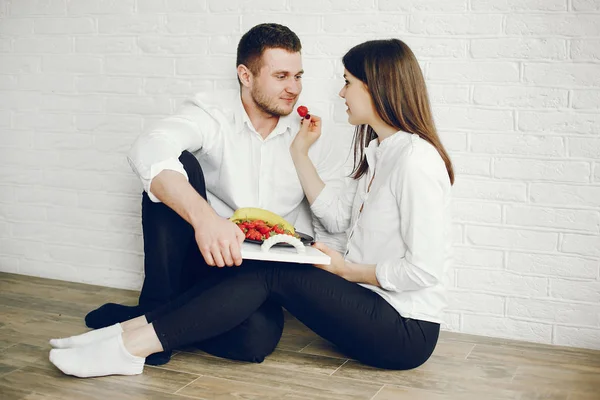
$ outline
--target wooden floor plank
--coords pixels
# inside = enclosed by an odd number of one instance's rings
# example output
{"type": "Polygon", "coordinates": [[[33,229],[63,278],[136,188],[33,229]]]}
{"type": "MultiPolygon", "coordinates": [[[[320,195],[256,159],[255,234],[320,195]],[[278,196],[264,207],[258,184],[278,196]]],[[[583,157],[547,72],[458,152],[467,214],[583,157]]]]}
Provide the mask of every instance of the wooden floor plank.
{"type": "Polygon", "coordinates": [[[574,393],[571,393],[567,400],[598,400],[599,397],[597,393],[592,394],[578,393],[574,393]]]}
{"type": "Polygon", "coordinates": [[[315,372],[305,372],[292,369],[280,368],[276,366],[269,366],[267,362],[260,364],[253,364],[224,360],[213,357],[181,352],[172,358],[165,368],[196,373],[202,375],[254,384],[258,383],[281,390],[333,399],[370,399],[384,385],[365,381],[352,381],[341,378],[332,377],[315,372]]]}
{"type": "Polygon", "coordinates": [[[317,373],[327,375],[331,375],[346,362],[346,359],[340,358],[334,358],[317,355],[294,352],[276,349],[270,356],[265,359],[262,365],[280,369],[287,369],[298,372],[317,373]]]}
{"type": "Polygon", "coordinates": [[[457,395],[437,393],[425,390],[406,387],[400,387],[391,385],[387,385],[371,400],[390,400],[407,399],[430,400],[457,400],[461,399],[468,400],[482,400],[478,398],[474,398],[464,394],[457,395]]]}
{"type": "Polygon", "coordinates": [[[49,348],[45,348],[28,344],[20,343],[0,352],[0,363],[16,368],[22,368],[31,365],[35,365],[41,368],[54,369],[54,366],[48,361],[49,348]]]}
{"type": "Polygon", "coordinates": [[[552,365],[556,364],[569,365],[574,368],[578,366],[600,368],[600,355],[583,351],[573,351],[573,349],[542,347],[537,348],[533,347],[522,347],[481,344],[477,344],[468,355],[468,360],[493,361],[505,364],[526,365],[552,365]]]}
{"type": "Polygon", "coordinates": [[[0,399],[5,400],[55,400],[59,399],[64,400],[80,400],[73,397],[64,397],[62,398],[54,396],[32,392],[26,390],[14,389],[6,387],[0,386],[0,399]]]}
{"type": "Polygon", "coordinates": [[[202,399],[235,400],[239,399],[250,400],[268,400],[291,399],[297,400],[302,399],[315,399],[310,396],[306,397],[298,393],[255,384],[205,376],[202,376],[189,385],[182,389],[176,394],[202,399]]]}
{"type": "Polygon", "coordinates": [[[172,394],[185,387],[198,378],[200,376],[193,374],[163,369],[150,366],[145,366],[143,374],[134,376],[113,376],[97,378],[107,382],[114,382],[123,385],[129,385],[172,394]]]}
{"type": "Polygon", "coordinates": [[[315,338],[304,335],[297,335],[291,334],[286,331],[285,330],[278,345],[279,350],[280,349],[292,351],[301,351],[315,341],[315,338]]]}
{"type": "MultiPolygon", "coordinates": [[[[0,376],[1,376],[14,371],[20,368],[21,367],[17,366],[12,363],[4,363],[2,360],[0,355],[0,376]]],[[[1,396],[0,399],[2,398],[1,396]]]]}
{"type": "Polygon", "coordinates": [[[321,338],[318,338],[301,350],[301,353],[323,356],[332,357],[330,358],[348,359],[348,356],[339,351],[337,347],[329,342],[321,338]]]}
{"type": "Polygon", "coordinates": [[[175,353],[170,363],[160,367],[146,367],[143,375],[131,377],[117,376],[89,379],[81,379],[65,376],[48,361],[49,338],[69,336],[87,331],[83,319],[86,313],[108,301],[134,305],[140,292],[0,273],[0,399],[113,399],[117,400],[158,399],[258,399],[313,400],[345,399],[383,400],[408,398],[419,400],[489,399],[494,400],[598,400],[600,391],[600,351],[544,345],[511,340],[443,332],[431,359],[421,367],[410,371],[390,371],[371,368],[350,359],[286,312],[284,334],[276,351],[261,364],[233,362],[208,355],[192,347],[175,353]]]}
{"type": "Polygon", "coordinates": [[[527,365],[519,367],[513,381],[514,383],[532,387],[541,388],[556,387],[565,390],[587,394],[595,393],[600,395],[600,368],[595,368],[591,367],[584,370],[581,368],[574,368],[570,366],[561,364],[553,365],[527,365]]]}
{"type": "Polygon", "coordinates": [[[568,400],[568,393],[553,393],[549,391],[536,391],[527,390],[521,391],[517,389],[507,390],[506,389],[495,391],[477,391],[475,388],[468,392],[446,393],[438,393],[428,390],[405,387],[401,387],[390,385],[386,385],[372,400],[393,400],[404,399],[427,400],[568,400]]]}
{"type": "Polygon", "coordinates": [[[478,391],[486,389],[493,393],[499,384],[509,384],[516,371],[516,367],[484,363],[475,363],[442,357],[433,357],[419,368],[407,371],[394,371],[384,370],[368,367],[355,361],[350,361],[343,365],[333,376],[408,387],[433,391],[437,393],[468,393],[473,390],[478,391]]]}
{"type": "Polygon", "coordinates": [[[122,384],[100,378],[88,379],[80,379],[68,376],[55,369],[47,369],[29,366],[0,377],[0,386],[16,389],[26,388],[34,392],[64,398],[105,400],[106,399],[133,400],[157,400],[161,399],[170,400],[182,400],[181,396],[175,395],[127,384],[122,384]]]}

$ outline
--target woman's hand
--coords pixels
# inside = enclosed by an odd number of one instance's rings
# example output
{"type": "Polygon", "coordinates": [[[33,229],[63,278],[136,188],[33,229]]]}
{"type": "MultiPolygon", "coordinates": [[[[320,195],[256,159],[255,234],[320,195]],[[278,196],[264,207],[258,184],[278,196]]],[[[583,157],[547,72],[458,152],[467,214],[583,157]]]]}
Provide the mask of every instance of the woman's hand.
{"type": "Polygon", "coordinates": [[[377,279],[376,272],[376,265],[360,264],[356,264],[345,260],[343,256],[338,252],[329,248],[324,243],[317,242],[312,246],[314,247],[331,257],[331,263],[328,265],[314,265],[317,267],[339,276],[351,282],[360,283],[364,283],[379,287],[381,286],[377,279]]]}
{"type": "Polygon", "coordinates": [[[328,255],[331,259],[331,263],[328,265],[319,265],[315,264],[316,267],[322,269],[346,279],[347,274],[348,270],[346,262],[343,256],[338,252],[330,248],[324,244],[319,242],[315,242],[312,246],[328,255]]]}
{"type": "Polygon", "coordinates": [[[322,122],[321,118],[315,115],[308,115],[310,119],[303,118],[302,120],[300,129],[290,147],[291,153],[296,152],[299,154],[308,154],[309,149],[321,135],[322,122]]]}

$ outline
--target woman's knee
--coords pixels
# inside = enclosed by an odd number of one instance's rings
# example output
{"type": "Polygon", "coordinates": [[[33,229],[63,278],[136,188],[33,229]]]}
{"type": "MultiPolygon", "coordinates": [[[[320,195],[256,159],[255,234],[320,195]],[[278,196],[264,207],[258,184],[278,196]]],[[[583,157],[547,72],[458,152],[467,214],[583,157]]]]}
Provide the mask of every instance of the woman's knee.
{"type": "Polygon", "coordinates": [[[362,362],[366,364],[377,368],[393,370],[411,370],[419,367],[429,360],[435,348],[435,344],[419,344],[415,343],[413,347],[403,349],[405,350],[396,349],[396,352],[392,349],[380,349],[380,351],[374,351],[367,354],[361,354],[356,358],[362,358],[362,362]]]}

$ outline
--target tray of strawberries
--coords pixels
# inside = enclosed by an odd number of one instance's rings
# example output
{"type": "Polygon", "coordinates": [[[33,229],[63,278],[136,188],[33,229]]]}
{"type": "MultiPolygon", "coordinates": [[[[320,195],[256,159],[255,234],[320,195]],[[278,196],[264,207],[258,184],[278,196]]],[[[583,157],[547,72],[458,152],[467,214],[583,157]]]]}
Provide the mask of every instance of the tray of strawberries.
{"type": "MultiPolygon", "coordinates": [[[[285,229],[280,225],[271,226],[264,221],[260,220],[255,220],[251,221],[244,221],[235,223],[244,233],[246,238],[245,241],[251,243],[262,244],[264,240],[268,239],[277,234],[285,234],[296,237],[302,241],[306,245],[311,245],[315,239],[311,236],[298,231],[293,234],[285,229]]],[[[291,247],[291,245],[286,243],[279,243],[274,246],[291,247]]]]}
{"type": "MultiPolygon", "coordinates": [[[[314,241],[313,237],[303,233],[296,231],[293,225],[282,217],[270,211],[259,208],[246,207],[237,209],[229,219],[237,225],[244,233],[246,242],[261,244],[267,239],[275,235],[286,234],[298,238],[305,245],[311,245],[314,241]]],[[[289,247],[294,247],[287,243],[278,243],[274,246],[289,247]]]]}

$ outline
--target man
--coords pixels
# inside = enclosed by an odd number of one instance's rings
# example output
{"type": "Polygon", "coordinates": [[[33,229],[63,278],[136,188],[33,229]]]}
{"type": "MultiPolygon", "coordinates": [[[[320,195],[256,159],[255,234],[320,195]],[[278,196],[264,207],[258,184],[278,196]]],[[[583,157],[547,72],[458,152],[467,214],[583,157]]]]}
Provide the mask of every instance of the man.
{"type": "MultiPolygon", "coordinates": [[[[238,227],[227,219],[239,207],[257,207],[271,210],[295,224],[305,206],[304,195],[288,149],[299,128],[300,118],[292,113],[302,89],[301,41],[289,28],[276,24],[261,24],[248,31],[239,42],[237,56],[237,69],[240,91],[200,94],[185,102],[177,114],[161,121],[154,128],[140,136],[132,147],[128,160],[144,186],[142,209],[145,261],[145,278],[138,306],[130,307],[109,303],[86,315],[87,326],[94,328],[104,327],[142,314],[178,297],[194,284],[210,287],[236,270],[213,267],[238,266],[242,263],[240,247],[245,237],[238,227]]],[[[278,305],[267,302],[241,325],[225,334],[200,344],[200,348],[212,354],[233,359],[260,362],[277,347],[283,328],[283,313],[278,305]]],[[[310,155],[323,178],[331,180],[338,178],[345,156],[334,150],[324,140],[312,147],[310,155]]],[[[148,364],[164,364],[171,355],[158,353],[147,359],[148,364]]],[[[316,224],[317,234],[322,227],[316,224]]]]}

